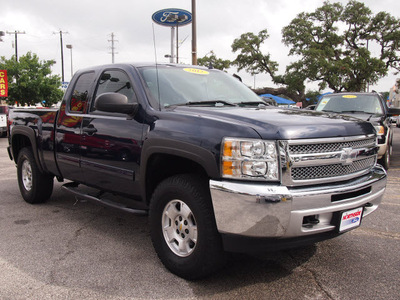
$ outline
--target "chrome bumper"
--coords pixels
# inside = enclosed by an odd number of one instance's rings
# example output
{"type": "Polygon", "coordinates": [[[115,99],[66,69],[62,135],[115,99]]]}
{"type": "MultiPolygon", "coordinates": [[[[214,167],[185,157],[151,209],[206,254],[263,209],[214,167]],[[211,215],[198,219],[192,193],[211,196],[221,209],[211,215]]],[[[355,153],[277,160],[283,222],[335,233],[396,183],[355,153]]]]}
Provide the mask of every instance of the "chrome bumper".
{"type": "Polygon", "coordinates": [[[235,182],[210,180],[210,189],[217,227],[220,233],[232,234],[250,237],[283,238],[306,236],[335,230],[336,226],[333,221],[335,213],[363,206],[364,210],[363,217],[374,211],[380,203],[384,194],[387,179],[385,170],[378,164],[369,174],[356,179],[344,182],[308,187],[290,188],[283,186],[249,182],[235,182]],[[319,220],[311,223],[307,220],[319,220]]]}

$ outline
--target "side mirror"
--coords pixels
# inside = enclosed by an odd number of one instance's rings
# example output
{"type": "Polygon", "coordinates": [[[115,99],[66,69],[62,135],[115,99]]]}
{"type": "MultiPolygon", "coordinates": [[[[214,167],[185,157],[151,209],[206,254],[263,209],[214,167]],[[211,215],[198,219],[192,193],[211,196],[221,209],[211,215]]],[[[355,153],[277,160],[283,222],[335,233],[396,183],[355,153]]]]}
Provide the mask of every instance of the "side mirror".
{"type": "Polygon", "coordinates": [[[394,108],[392,107],[388,109],[388,115],[391,116],[395,116],[400,115],[400,108],[394,108]]]}
{"type": "Polygon", "coordinates": [[[138,108],[138,103],[128,103],[128,99],[125,95],[118,93],[104,93],[96,97],[94,104],[95,109],[101,111],[105,112],[120,113],[131,115],[135,114],[138,108]]]}

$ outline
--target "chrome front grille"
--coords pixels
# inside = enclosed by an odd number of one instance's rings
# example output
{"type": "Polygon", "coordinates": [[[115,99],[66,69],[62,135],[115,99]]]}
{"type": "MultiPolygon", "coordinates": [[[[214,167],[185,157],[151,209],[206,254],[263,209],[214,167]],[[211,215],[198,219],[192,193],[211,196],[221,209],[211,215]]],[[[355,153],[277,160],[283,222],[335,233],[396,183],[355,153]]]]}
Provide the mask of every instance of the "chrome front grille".
{"type": "Polygon", "coordinates": [[[363,159],[356,161],[350,165],[335,164],[329,165],[320,166],[304,167],[292,168],[292,180],[308,180],[313,179],[328,178],[340,176],[345,176],[351,174],[370,168],[375,162],[374,156],[369,158],[363,159]]]}
{"type": "Polygon", "coordinates": [[[368,136],[364,136],[337,138],[306,140],[293,140],[280,143],[280,147],[285,150],[281,151],[282,181],[285,185],[293,186],[324,183],[332,181],[351,179],[369,172],[376,162],[376,155],[377,151],[376,138],[373,134],[368,136]]]}
{"type": "Polygon", "coordinates": [[[289,150],[290,154],[299,154],[320,153],[324,153],[329,152],[340,151],[341,149],[350,147],[353,148],[360,148],[368,146],[374,145],[376,140],[375,138],[370,138],[368,139],[351,141],[332,143],[322,143],[302,145],[289,145],[289,150]]]}

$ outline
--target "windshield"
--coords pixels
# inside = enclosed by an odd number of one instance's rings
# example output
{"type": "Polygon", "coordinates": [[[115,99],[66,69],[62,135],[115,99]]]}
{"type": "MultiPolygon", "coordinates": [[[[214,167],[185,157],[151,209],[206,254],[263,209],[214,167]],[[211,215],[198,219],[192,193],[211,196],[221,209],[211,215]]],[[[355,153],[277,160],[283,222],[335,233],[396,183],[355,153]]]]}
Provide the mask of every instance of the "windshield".
{"type": "Polygon", "coordinates": [[[320,101],[315,110],[320,111],[342,113],[356,113],[379,114],[383,114],[380,98],[376,95],[352,94],[333,94],[324,96],[320,101]]]}
{"type": "Polygon", "coordinates": [[[0,106],[0,114],[8,114],[8,107],[6,106],[0,106]]]}
{"type": "Polygon", "coordinates": [[[225,73],[217,70],[211,70],[199,69],[191,67],[160,66],[156,69],[155,67],[148,67],[140,68],[139,71],[151,93],[153,101],[152,105],[166,107],[176,105],[210,105],[215,106],[234,105],[242,103],[258,103],[262,102],[260,98],[240,81],[225,73]]]}

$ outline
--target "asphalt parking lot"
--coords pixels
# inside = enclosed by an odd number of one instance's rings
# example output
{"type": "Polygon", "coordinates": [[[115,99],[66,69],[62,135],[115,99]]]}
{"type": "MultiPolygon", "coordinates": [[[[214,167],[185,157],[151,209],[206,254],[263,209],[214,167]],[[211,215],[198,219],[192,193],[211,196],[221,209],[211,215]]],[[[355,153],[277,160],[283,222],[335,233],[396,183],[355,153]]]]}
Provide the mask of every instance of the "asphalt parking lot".
{"type": "Polygon", "coordinates": [[[57,182],[51,199],[47,204],[31,205],[24,202],[19,193],[15,168],[6,151],[7,138],[0,138],[0,299],[226,299],[399,299],[400,291],[400,187],[400,128],[393,127],[395,134],[391,167],[388,173],[388,184],[383,202],[377,211],[364,219],[362,226],[337,238],[299,249],[256,255],[233,255],[225,269],[209,278],[194,282],[186,281],[168,272],[159,261],[151,245],[147,217],[132,215],[86,202],[78,201],[61,190],[61,184],[57,182]]]}

